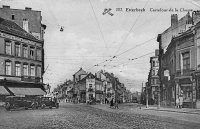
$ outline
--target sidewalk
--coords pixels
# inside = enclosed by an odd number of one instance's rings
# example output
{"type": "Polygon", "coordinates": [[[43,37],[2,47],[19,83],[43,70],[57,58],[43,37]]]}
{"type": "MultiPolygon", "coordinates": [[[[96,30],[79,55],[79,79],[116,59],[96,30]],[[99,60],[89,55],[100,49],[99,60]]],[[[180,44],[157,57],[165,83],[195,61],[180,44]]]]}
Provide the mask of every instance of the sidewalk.
{"type": "Polygon", "coordinates": [[[173,112],[182,113],[195,114],[199,114],[200,116],[200,109],[196,109],[186,108],[179,109],[175,108],[162,107],[161,106],[158,110],[157,105],[150,105],[147,109],[144,105],[140,108],[144,110],[149,110],[162,111],[173,112]]]}

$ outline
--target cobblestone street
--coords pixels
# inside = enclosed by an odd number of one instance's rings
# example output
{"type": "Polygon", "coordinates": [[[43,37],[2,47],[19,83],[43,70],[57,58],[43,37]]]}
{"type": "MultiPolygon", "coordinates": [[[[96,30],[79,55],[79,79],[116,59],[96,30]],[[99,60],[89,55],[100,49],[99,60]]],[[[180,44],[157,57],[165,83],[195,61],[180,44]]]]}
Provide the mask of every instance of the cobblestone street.
{"type": "Polygon", "coordinates": [[[127,129],[139,128],[144,129],[156,129],[154,128],[161,129],[186,129],[190,128],[192,129],[196,128],[200,128],[200,124],[198,123],[173,119],[170,119],[164,116],[158,116],[150,114],[144,114],[137,112],[136,107],[134,112],[128,111],[124,111],[125,108],[120,105],[121,109],[117,109],[103,108],[98,108],[97,109],[98,105],[93,106],[89,106],[84,104],[61,104],[61,107],[58,109],[50,109],[28,110],[21,110],[8,112],[1,108],[0,109],[0,128],[3,129],[63,129],[61,128],[70,129],[127,129]]]}

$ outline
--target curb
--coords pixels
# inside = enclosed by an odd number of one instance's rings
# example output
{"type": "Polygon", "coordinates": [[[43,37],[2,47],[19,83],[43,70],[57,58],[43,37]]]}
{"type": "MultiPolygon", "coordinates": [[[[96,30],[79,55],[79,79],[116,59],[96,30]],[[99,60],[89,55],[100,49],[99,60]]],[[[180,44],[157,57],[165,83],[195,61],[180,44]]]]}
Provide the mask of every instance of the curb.
{"type": "Polygon", "coordinates": [[[145,110],[150,110],[161,111],[174,112],[181,113],[192,114],[196,114],[200,115],[200,112],[194,112],[190,111],[192,112],[186,111],[176,111],[172,110],[158,109],[150,109],[146,108],[148,109],[142,109],[145,110]]]}

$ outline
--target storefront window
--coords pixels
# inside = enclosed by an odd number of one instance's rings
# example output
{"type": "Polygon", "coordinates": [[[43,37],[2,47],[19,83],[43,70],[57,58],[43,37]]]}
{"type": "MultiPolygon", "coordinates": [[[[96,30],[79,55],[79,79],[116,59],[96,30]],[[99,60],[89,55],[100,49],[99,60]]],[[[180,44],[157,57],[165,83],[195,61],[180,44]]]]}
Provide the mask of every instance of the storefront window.
{"type": "Polygon", "coordinates": [[[183,101],[186,102],[191,102],[192,100],[192,87],[189,83],[188,85],[185,85],[181,86],[181,93],[183,96],[183,101]]]}

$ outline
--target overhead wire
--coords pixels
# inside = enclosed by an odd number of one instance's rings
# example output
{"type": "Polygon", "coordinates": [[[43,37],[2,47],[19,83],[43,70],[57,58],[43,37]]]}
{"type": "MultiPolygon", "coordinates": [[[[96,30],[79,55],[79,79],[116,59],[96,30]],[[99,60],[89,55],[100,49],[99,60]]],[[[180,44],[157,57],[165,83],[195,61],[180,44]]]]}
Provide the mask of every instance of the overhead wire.
{"type": "Polygon", "coordinates": [[[154,38],[152,38],[144,42],[142,42],[142,43],[135,46],[127,50],[126,50],[123,52],[115,56],[113,56],[113,57],[103,61],[93,66],[92,66],[86,70],[89,70],[96,66],[100,66],[99,65],[108,61],[112,61],[113,59],[118,57],[119,56],[128,52],[131,50],[132,50],[147,43],[152,40],[156,38],[155,36],[154,38]]]}
{"type": "MultiPolygon", "coordinates": [[[[121,48],[124,43],[130,34],[137,22],[139,18],[143,12],[141,12],[136,19],[133,24],[127,35],[123,41],[121,43],[119,47],[115,53],[114,55],[118,54],[117,53],[121,48]]],[[[149,1],[150,0],[147,0],[147,1],[144,6],[144,8],[145,8],[147,4],[149,1]]]]}
{"type": "Polygon", "coordinates": [[[97,17],[94,9],[92,4],[90,0],[89,1],[90,5],[92,9],[96,22],[99,30],[104,43],[106,48],[107,48],[107,44],[105,40],[105,38],[103,34],[102,30],[100,26],[100,24],[97,17]]]}

